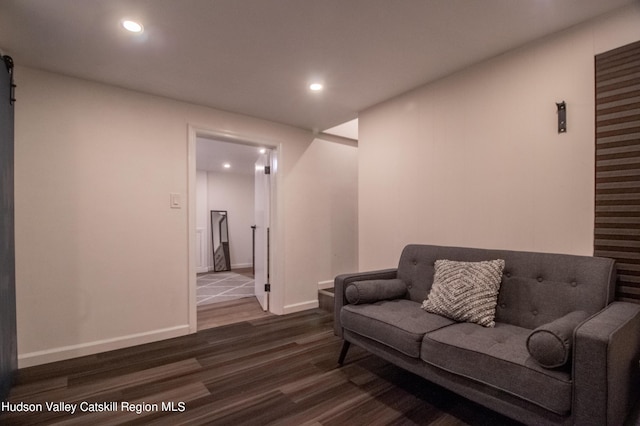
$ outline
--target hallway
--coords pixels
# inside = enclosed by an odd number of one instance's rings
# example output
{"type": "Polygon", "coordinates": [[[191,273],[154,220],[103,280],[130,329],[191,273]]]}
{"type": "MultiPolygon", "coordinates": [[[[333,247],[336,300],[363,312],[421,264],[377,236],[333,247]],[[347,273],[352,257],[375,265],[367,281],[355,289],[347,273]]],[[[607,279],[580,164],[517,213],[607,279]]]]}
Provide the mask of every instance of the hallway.
{"type": "Polygon", "coordinates": [[[207,304],[224,302],[232,300],[254,296],[255,292],[254,287],[254,279],[252,273],[251,268],[245,268],[232,271],[222,272],[211,272],[197,275],[197,305],[199,306],[207,304]]]}

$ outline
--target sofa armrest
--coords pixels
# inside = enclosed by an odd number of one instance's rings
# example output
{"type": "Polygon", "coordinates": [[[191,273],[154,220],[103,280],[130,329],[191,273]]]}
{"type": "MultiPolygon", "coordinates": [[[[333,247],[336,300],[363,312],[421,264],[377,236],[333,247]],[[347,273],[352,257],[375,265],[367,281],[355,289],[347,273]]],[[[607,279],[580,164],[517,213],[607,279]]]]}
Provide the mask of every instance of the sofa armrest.
{"type": "Polygon", "coordinates": [[[334,283],[335,300],[334,303],[334,332],[338,337],[342,337],[343,335],[342,327],[340,321],[340,311],[342,307],[348,303],[345,296],[345,292],[347,285],[355,281],[391,279],[397,278],[397,268],[389,269],[339,275],[335,278],[334,283]]]}
{"type": "Polygon", "coordinates": [[[585,425],[621,425],[636,399],[640,377],[640,305],[623,302],[614,302],[592,317],[577,328],[575,332],[574,360],[573,364],[574,398],[574,424],[585,425]]]}

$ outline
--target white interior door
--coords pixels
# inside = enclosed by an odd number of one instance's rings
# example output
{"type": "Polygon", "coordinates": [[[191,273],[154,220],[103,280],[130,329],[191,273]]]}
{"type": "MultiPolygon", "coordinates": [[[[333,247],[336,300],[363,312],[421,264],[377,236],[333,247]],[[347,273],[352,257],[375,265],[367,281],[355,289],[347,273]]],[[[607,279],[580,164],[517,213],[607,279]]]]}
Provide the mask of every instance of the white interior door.
{"type": "Polygon", "coordinates": [[[255,232],[255,295],[264,311],[268,311],[269,307],[269,293],[264,289],[269,284],[269,237],[270,215],[270,152],[263,154],[262,153],[255,164],[255,182],[254,195],[255,223],[256,227],[255,232]]]}

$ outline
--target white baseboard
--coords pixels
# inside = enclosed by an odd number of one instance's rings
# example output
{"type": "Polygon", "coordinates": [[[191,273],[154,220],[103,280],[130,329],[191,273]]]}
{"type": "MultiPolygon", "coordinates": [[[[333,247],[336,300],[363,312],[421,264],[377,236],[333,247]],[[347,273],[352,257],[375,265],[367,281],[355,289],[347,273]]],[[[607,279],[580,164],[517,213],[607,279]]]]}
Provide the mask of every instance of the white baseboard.
{"type": "MultiPolygon", "coordinates": [[[[250,268],[252,267],[252,263],[240,263],[238,264],[231,264],[231,270],[240,269],[250,268]]],[[[196,267],[196,273],[203,273],[214,272],[214,267],[212,266],[208,266],[206,267],[196,267]]]]}
{"type": "Polygon", "coordinates": [[[284,306],[283,312],[285,315],[306,310],[318,308],[319,304],[318,299],[314,300],[284,306]]]}
{"type": "Polygon", "coordinates": [[[334,280],[329,280],[325,281],[322,281],[318,282],[318,289],[324,289],[333,288],[334,286],[334,280]]]}
{"type": "Polygon", "coordinates": [[[132,346],[139,345],[189,334],[189,324],[179,326],[128,335],[114,338],[79,344],[26,353],[18,356],[18,368],[22,368],[84,356],[132,346]]]}

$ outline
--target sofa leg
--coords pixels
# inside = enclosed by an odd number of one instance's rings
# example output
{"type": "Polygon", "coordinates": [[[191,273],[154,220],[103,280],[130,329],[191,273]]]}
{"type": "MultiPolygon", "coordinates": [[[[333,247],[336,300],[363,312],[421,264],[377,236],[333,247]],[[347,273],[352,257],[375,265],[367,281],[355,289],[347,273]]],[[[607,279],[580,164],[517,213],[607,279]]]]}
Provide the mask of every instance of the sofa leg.
{"type": "Polygon", "coordinates": [[[345,340],[344,339],[341,351],[339,357],[338,363],[339,365],[343,365],[348,351],[350,346],[350,342],[345,340]]]}

